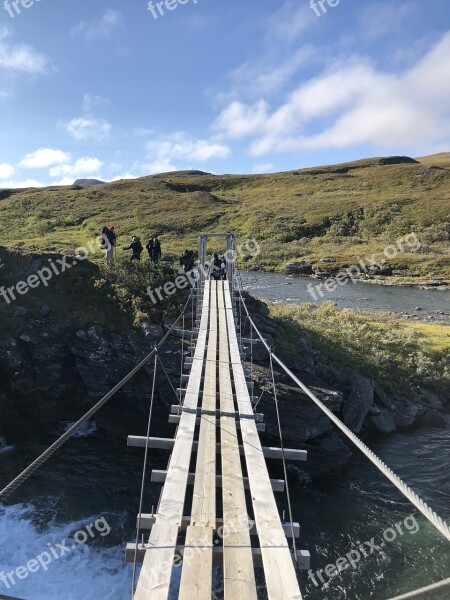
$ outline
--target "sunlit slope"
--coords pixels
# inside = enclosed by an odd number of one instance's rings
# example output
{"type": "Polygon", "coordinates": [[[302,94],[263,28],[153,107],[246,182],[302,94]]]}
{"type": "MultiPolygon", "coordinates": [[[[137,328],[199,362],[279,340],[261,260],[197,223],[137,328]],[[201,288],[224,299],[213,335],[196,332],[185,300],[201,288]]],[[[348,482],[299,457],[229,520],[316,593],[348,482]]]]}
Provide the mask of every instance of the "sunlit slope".
{"type": "Polygon", "coordinates": [[[84,243],[98,233],[103,225],[114,225],[123,243],[134,233],[145,239],[152,234],[160,235],[164,252],[176,256],[187,247],[196,247],[198,234],[203,231],[233,231],[240,240],[255,236],[261,245],[262,253],[247,264],[253,268],[283,269],[290,261],[311,260],[316,267],[324,257],[335,257],[337,266],[352,264],[358,257],[383,252],[384,246],[411,232],[417,233],[422,247],[418,253],[400,254],[390,262],[396,269],[405,269],[408,277],[450,277],[450,170],[443,167],[446,160],[439,155],[418,161],[406,158],[368,159],[345,164],[263,175],[212,175],[195,171],[170,173],[79,189],[71,187],[0,191],[0,246],[47,251],[65,251],[84,243]]]}

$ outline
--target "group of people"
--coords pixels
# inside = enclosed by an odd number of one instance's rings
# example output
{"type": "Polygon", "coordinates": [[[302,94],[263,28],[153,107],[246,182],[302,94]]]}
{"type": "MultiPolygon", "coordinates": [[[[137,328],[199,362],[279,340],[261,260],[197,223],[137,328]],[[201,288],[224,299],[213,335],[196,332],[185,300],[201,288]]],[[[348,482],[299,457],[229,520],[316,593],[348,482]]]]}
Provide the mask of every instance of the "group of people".
{"type": "Polygon", "coordinates": [[[227,280],[227,264],[225,256],[219,257],[218,253],[214,253],[211,261],[209,267],[209,274],[211,279],[216,280],[227,280]]]}
{"type": "MultiPolygon", "coordinates": [[[[152,237],[148,242],[145,247],[148,252],[149,258],[153,263],[157,263],[160,261],[162,253],[161,244],[157,237],[152,237]]],[[[137,236],[133,236],[131,242],[130,246],[124,247],[123,250],[132,250],[131,260],[141,260],[141,255],[144,249],[141,242],[140,238],[137,236]]]]}
{"type": "MultiPolygon", "coordinates": [[[[106,250],[105,259],[105,264],[110,265],[113,260],[117,239],[114,226],[104,227],[102,230],[103,243],[102,248],[106,250]]],[[[227,280],[227,262],[225,256],[220,257],[215,252],[209,265],[209,275],[211,279],[218,280],[227,280]]],[[[152,263],[159,263],[162,253],[161,244],[157,236],[153,236],[148,242],[145,247],[147,249],[149,258],[152,263]]],[[[125,250],[131,250],[132,252],[130,259],[140,261],[144,248],[138,236],[133,236],[130,245],[122,248],[125,250]]],[[[179,260],[186,273],[194,269],[195,255],[194,251],[186,249],[179,260]]]]}
{"type": "MultiPolygon", "coordinates": [[[[105,227],[102,228],[102,233],[103,243],[102,248],[106,250],[104,263],[109,266],[113,261],[114,253],[117,242],[117,237],[115,233],[114,226],[105,227]]],[[[155,235],[149,241],[146,246],[150,261],[157,264],[160,261],[162,253],[161,244],[159,240],[155,235]]],[[[138,236],[132,236],[131,242],[129,246],[123,247],[123,250],[132,250],[131,260],[141,261],[141,255],[144,249],[140,239],[138,236]]]]}

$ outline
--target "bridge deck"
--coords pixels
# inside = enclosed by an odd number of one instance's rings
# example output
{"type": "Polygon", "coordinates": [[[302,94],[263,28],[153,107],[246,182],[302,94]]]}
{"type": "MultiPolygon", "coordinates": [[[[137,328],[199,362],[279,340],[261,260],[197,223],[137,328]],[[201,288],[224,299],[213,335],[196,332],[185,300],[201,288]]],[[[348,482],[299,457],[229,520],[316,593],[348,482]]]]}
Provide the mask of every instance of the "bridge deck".
{"type": "Polygon", "coordinates": [[[150,536],[146,545],[142,568],[135,596],[137,600],[168,600],[174,570],[176,553],[183,553],[178,597],[184,600],[210,600],[213,596],[213,565],[223,567],[224,600],[254,600],[258,597],[254,569],[262,566],[269,600],[301,599],[298,581],[286,535],[286,526],[281,522],[274,496],[273,485],[268,472],[255,417],[241,359],[230,290],[227,282],[205,281],[199,331],[179,424],[174,442],[157,513],[152,520],[150,536]],[[195,460],[195,467],[190,522],[182,513],[189,501],[188,485],[193,482],[188,471],[195,460]],[[179,542],[185,531],[185,542],[179,542]]]}

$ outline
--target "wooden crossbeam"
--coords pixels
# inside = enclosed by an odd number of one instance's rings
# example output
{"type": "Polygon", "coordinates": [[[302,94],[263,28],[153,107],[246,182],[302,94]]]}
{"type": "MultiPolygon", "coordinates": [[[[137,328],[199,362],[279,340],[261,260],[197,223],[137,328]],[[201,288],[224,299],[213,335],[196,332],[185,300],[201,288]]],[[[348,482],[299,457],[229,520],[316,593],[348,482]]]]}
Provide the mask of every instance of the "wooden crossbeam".
{"type": "MultiPolygon", "coordinates": [[[[179,415],[169,415],[168,422],[172,424],[177,424],[180,422],[181,416],[179,415]]],[[[256,422],[256,427],[258,432],[265,432],[266,430],[266,425],[267,424],[263,423],[256,422]]],[[[236,424],[237,429],[240,430],[240,422],[237,421],[236,424]]],[[[197,417],[197,424],[200,424],[201,417],[197,417]]],[[[217,427],[220,427],[220,423],[221,422],[217,421],[217,427]]]]}
{"type": "MultiPolygon", "coordinates": [[[[204,414],[213,414],[215,413],[216,417],[227,416],[231,416],[237,418],[244,418],[256,421],[257,422],[264,422],[264,413],[254,413],[253,410],[250,414],[247,412],[242,414],[238,411],[232,410],[228,411],[218,410],[220,409],[213,410],[209,410],[203,407],[199,407],[196,409],[196,413],[199,417],[204,414]]],[[[179,415],[188,410],[193,410],[183,405],[171,405],[171,413],[179,415]]]]}
{"type": "MultiPolygon", "coordinates": [[[[157,483],[165,483],[167,479],[168,475],[168,470],[152,470],[151,475],[151,481],[157,483]]],[[[283,479],[269,479],[272,491],[277,492],[284,492],[285,488],[285,483],[283,479]]],[[[188,474],[188,479],[187,481],[188,485],[194,485],[195,481],[196,474],[197,473],[193,472],[188,474]]],[[[222,478],[220,475],[216,475],[215,482],[216,480],[216,487],[222,487],[222,478]]],[[[243,478],[244,486],[245,489],[250,489],[249,484],[249,478],[243,478]]]]}
{"type": "MultiPolygon", "coordinates": [[[[297,556],[298,564],[300,570],[310,570],[310,553],[306,550],[297,550],[297,556]]],[[[220,546],[213,547],[213,567],[223,567],[224,548],[220,546]]],[[[262,548],[252,548],[251,549],[252,560],[254,568],[260,569],[264,568],[262,557],[262,548]]],[[[181,567],[183,563],[184,545],[176,545],[175,554],[174,567],[181,567]]],[[[126,562],[131,563],[134,561],[135,547],[135,543],[131,542],[126,545],[125,558],[126,562]]],[[[137,552],[137,563],[142,563],[145,554],[148,549],[147,546],[139,544],[137,552]]],[[[290,561],[293,562],[293,553],[291,553],[290,561]]],[[[278,600],[284,600],[284,597],[280,595],[278,600]]],[[[151,596],[148,600],[152,600],[151,596]]]]}
{"type": "MultiPolygon", "coordinates": [[[[171,438],[150,437],[148,440],[148,447],[153,449],[172,450],[174,446],[175,440],[171,438]]],[[[293,461],[307,461],[307,451],[294,449],[284,449],[284,456],[286,460],[293,461]]],[[[270,447],[262,446],[262,451],[266,459],[283,459],[283,449],[275,447],[270,447]]],[[[127,447],[134,447],[145,448],[147,443],[147,438],[144,436],[136,436],[130,435],[127,439],[127,447]]],[[[216,443],[216,453],[220,454],[222,449],[220,443],[216,443]]],[[[238,447],[241,455],[244,455],[244,447],[240,444],[238,447]]],[[[193,442],[193,451],[196,452],[198,447],[198,442],[193,442]]],[[[217,426],[215,422],[213,426],[217,426]]]]}
{"type": "MultiPolygon", "coordinates": [[[[283,529],[287,538],[292,538],[292,533],[297,540],[300,535],[300,524],[295,521],[292,525],[290,522],[282,523],[283,529]]],[[[149,513],[142,513],[140,521],[140,528],[143,530],[150,530],[153,526],[156,519],[156,515],[149,513]]],[[[183,516],[180,528],[181,532],[185,531],[190,524],[191,520],[191,516],[183,516]]],[[[248,523],[250,535],[255,536],[257,535],[257,531],[255,522],[249,519],[248,523]]],[[[224,522],[223,518],[216,518],[216,528],[213,533],[216,533],[222,531],[224,522]]]]}

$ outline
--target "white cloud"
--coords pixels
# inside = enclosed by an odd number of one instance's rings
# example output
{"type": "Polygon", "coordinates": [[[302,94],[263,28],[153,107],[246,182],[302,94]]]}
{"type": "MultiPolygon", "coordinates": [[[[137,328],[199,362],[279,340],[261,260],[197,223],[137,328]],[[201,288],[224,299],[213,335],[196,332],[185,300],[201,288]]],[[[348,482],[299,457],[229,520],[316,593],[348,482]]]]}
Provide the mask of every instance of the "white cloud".
{"type": "Polygon", "coordinates": [[[87,116],[76,118],[65,124],[65,128],[72,137],[77,140],[84,140],[91,139],[99,141],[109,138],[111,130],[111,124],[105,120],[87,116]]]}
{"type": "Polygon", "coordinates": [[[86,93],[83,98],[83,111],[87,113],[91,112],[96,108],[103,108],[109,106],[111,103],[109,99],[99,95],[95,95],[88,93],[86,93]]]}
{"type": "MultiPolygon", "coordinates": [[[[49,71],[49,63],[46,57],[35,50],[32,46],[23,44],[21,45],[14,45],[0,40],[0,69],[16,74],[41,75],[49,71]]],[[[3,28],[3,37],[0,35],[0,39],[4,39],[8,35],[3,28]]]]}
{"type": "Polygon", "coordinates": [[[234,91],[247,96],[251,95],[253,97],[258,94],[265,95],[275,92],[279,92],[284,84],[289,81],[296,72],[303,66],[307,64],[310,65],[312,60],[317,61],[318,54],[316,48],[310,45],[305,45],[285,59],[278,56],[266,56],[260,59],[245,63],[233,71],[229,75],[234,91]]]}
{"type": "Polygon", "coordinates": [[[9,178],[13,176],[15,172],[15,170],[13,166],[9,164],[3,163],[4,164],[0,164],[0,180],[9,178]]]}
{"type": "Polygon", "coordinates": [[[309,3],[305,4],[303,3],[299,6],[297,2],[293,2],[292,0],[288,0],[278,9],[274,12],[266,22],[267,31],[270,38],[274,38],[283,42],[293,42],[312,26],[318,20],[314,13],[310,8],[309,3]]]}
{"type": "Polygon", "coordinates": [[[395,74],[377,70],[366,60],[358,57],[342,62],[337,62],[317,77],[311,79],[294,90],[277,109],[270,111],[264,101],[250,104],[234,102],[224,109],[214,125],[228,138],[248,136],[254,138],[249,150],[254,155],[262,155],[271,152],[299,151],[338,148],[367,144],[380,148],[404,148],[412,153],[424,146],[434,148],[450,141],[450,31],[411,68],[403,73],[395,74]]]}
{"type": "Polygon", "coordinates": [[[61,164],[50,169],[49,173],[51,177],[57,177],[61,176],[74,178],[75,177],[79,177],[90,178],[88,177],[100,178],[99,172],[104,164],[103,162],[96,158],[87,157],[83,157],[70,164],[61,164]]]}
{"type": "Polygon", "coordinates": [[[19,164],[21,167],[30,168],[47,168],[53,165],[60,164],[71,159],[69,154],[60,150],[45,148],[41,148],[26,155],[19,164]]]}
{"type": "Polygon", "coordinates": [[[230,154],[230,149],[225,145],[209,140],[196,140],[191,138],[186,134],[182,132],[178,132],[167,136],[161,139],[146,143],[147,156],[152,161],[150,166],[153,172],[176,170],[174,161],[182,160],[185,164],[198,163],[203,163],[213,159],[222,159],[227,158],[230,154]]]}
{"type": "Polygon", "coordinates": [[[374,40],[384,36],[401,30],[404,25],[404,21],[414,15],[416,7],[416,1],[409,1],[404,3],[396,2],[378,2],[375,4],[371,4],[364,6],[360,14],[360,30],[363,36],[370,40],[374,40]]]}
{"type": "Polygon", "coordinates": [[[12,29],[6,25],[0,24],[0,41],[3,40],[12,35],[12,29]]]}
{"type": "Polygon", "coordinates": [[[11,180],[7,181],[0,181],[0,189],[24,188],[39,187],[43,187],[46,185],[34,179],[29,179],[21,181],[15,181],[11,180]]]}
{"type": "Polygon", "coordinates": [[[106,9],[100,20],[96,21],[86,22],[82,21],[71,30],[71,35],[74,36],[79,35],[83,36],[86,40],[91,41],[103,38],[110,38],[122,22],[122,16],[120,12],[112,9],[106,9]]]}
{"type": "Polygon", "coordinates": [[[238,101],[234,101],[222,111],[214,124],[214,128],[228,137],[234,139],[242,138],[262,130],[269,116],[269,105],[262,100],[252,105],[246,104],[238,101]]]}

